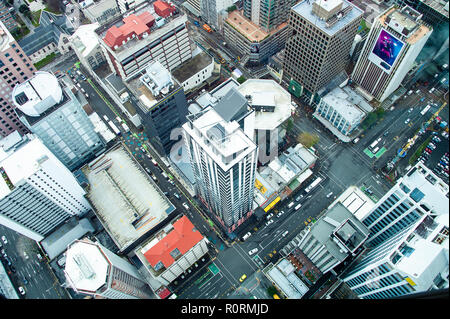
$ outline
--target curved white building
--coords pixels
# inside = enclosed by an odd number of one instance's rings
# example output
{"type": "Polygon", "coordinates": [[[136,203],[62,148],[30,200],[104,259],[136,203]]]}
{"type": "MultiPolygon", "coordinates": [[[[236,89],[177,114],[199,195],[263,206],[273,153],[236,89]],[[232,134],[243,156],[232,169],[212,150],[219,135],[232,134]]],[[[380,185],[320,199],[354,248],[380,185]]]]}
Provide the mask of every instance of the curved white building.
{"type": "Polygon", "coordinates": [[[34,77],[25,82],[15,86],[11,96],[16,107],[16,111],[20,119],[33,134],[37,135],[52,152],[65,166],[71,170],[77,169],[87,162],[93,159],[104,147],[104,143],[95,131],[92,123],[84,111],[80,102],[72,91],[61,82],[52,74],[48,72],[38,71],[34,77]]]}

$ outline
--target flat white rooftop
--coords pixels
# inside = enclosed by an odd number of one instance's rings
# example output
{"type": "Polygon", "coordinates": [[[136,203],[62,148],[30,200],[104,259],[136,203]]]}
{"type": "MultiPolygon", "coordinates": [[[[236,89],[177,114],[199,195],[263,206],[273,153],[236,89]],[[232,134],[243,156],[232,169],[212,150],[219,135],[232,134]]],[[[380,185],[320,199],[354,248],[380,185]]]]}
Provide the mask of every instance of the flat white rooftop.
{"type": "Polygon", "coordinates": [[[123,250],[166,218],[175,208],[156,185],[139,166],[121,143],[98,159],[98,163],[94,161],[81,168],[90,185],[87,196],[96,209],[96,213],[103,225],[119,248],[123,250]]]}
{"type": "Polygon", "coordinates": [[[341,202],[357,219],[361,221],[372,209],[376,204],[363,192],[359,188],[355,186],[351,186],[345,190],[330,206],[330,207],[334,206],[337,202],[341,202]]]}
{"type": "Polygon", "coordinates": [[[272,130],[278,127],[290,117],[294,108],[291,103],[291,95],[273,80],[248,79],[237,88],[240,93],[244,96],[250,95],[252,98],[252,102],[254,105],[265,106],[273,106],[275,107],[273,112],[256,112],[255,117],[255,129],[264,130],[272,130]]]}
{"type": "Polygon", "coordinates": [[[349,88],[345,90],[339,87],[337,87],[323,97],[323,101],[329,105],[333,108],[347,121],[352,124],[360,122],[365,115],[364,110],[368,107],[364,104],[368,104],[363,98],[349,88]]]}

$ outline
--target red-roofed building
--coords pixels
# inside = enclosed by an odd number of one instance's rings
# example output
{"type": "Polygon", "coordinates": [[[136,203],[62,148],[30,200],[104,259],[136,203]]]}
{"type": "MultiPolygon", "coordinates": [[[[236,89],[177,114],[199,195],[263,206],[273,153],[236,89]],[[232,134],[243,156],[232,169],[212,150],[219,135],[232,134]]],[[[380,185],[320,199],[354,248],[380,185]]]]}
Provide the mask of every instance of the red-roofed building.
{"type": "Polygon", "coordinates": [[[136,38],[141,39],[146,35],[150,34],[150,29],[153,25],[156,19],[148,12],[144,12],[139,15],[132,14],[122,19],[124,24],[119,27],[113,26],[107,31],[105,36],[103,40],[110,48],[114,50],[122,45],[131,39],[136,38]]]}
{"type": "Polygon", "coordinates": [[[167,17],[175,11],[175,7],[173,6],[164,1],[158,0],[153,3],[154,7],[155,13],[162,17],[166,18],[167,17]]]}
{"type": "Polygon", "coordinates": [[[136,250],[136,254],[147,267],[152,277],[160,281],[162,285],[167,285],[179,276],[208,252],[207,244],[208,240],[200,233],[186,216],[183,216],[157,234],[147,242],[140,248],[136,250]]]}

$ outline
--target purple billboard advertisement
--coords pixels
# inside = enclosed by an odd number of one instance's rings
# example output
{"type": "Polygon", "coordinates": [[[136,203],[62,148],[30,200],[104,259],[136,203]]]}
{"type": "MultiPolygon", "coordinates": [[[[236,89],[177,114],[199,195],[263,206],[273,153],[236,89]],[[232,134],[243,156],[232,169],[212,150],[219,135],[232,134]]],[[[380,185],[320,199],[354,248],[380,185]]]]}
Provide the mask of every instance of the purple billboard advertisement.
{"type": "Polygon", "coordinates": [[[369,59],[373,62],[382,67],[386,70],[388,70],[392,67],[396,60],[404,45],[404,43],[393,36],[389,33],[382,29],[375,44],[371,54],[370,53],[369,59]]]}

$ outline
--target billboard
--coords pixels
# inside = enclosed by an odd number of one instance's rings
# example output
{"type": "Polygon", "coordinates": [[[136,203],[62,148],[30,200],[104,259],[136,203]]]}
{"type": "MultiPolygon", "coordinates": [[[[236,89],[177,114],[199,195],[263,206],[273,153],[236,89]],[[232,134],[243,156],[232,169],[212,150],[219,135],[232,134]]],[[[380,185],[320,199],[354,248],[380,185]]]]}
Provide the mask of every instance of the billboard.
{"type": "Polygon", "coordinates": [[[369,60],[382,68],[384,71],[389,72],[391,68],[394,64],[401,51],[404,46],[404,43],[383,29],[382,29],[379,34],[371,53],[369,55],[369,60]]]}

